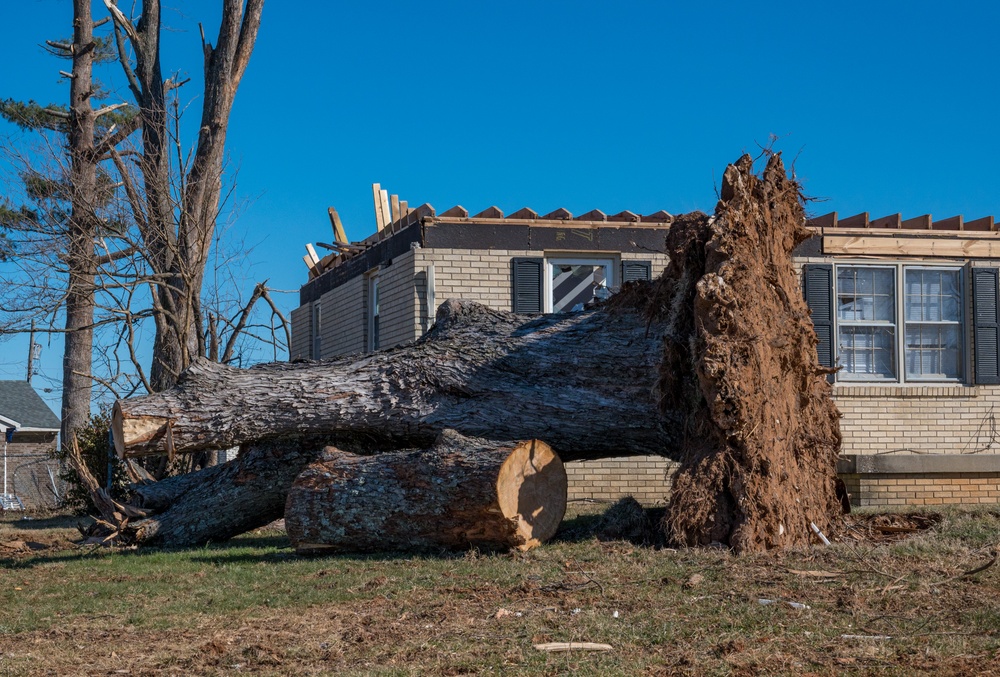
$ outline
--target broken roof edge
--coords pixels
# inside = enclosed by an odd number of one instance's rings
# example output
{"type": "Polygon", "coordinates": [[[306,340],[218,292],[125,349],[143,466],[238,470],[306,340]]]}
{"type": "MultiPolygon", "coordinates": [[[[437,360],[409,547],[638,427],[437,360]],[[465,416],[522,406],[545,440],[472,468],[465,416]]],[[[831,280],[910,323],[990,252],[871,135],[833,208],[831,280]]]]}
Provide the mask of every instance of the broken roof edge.
{"type": "Polygon", "coordinates": [[[871,219],[867,211],[844,218],[839,218],[838,212],[834,211],[823,215],[808,218],[805,225],[809,228],[847,230],[856,229],[870,231],[898,230],[905,231],[938,231],[984,233],[997,233],[997,225],[993,216],[987,216],[968,221],[961,215],[936,220],[929,214],[923,215],[903,220],[901,213],[894,214],[874,219],[871,219]]]}
{"type": "Polygon", "coordinates": [[[413,225],[428,222],[486,224],[531,225],[545,227],[558,227],[589,228],[600,227],[613,228],[626,226],[641,228],[662,228],[669,225],[674,219],[674,215],[662,210],[644,216],[627,210],[609,216],[599,210],[592,210],[576,218],[566,208],[559,208],[542,216],[532,209],[525,207],[506,216],[497,206],[491,206],[471,216],[468,210],[458,204],[439,214],[429,202],[409,210],[399,218],[362,240],[350,244],[351,249],[335,251],[327,255],[309,267],[309,279],[313,280],[354,258],[365,250],[413,225]]]}

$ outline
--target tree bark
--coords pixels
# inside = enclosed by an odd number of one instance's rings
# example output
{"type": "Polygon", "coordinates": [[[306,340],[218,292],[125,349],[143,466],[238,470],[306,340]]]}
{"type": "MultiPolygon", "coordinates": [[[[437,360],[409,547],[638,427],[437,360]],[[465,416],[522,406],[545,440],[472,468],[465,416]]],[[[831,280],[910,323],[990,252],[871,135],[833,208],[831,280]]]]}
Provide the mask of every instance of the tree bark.
{"type": "Polygon", "coordinates": [[[377,353],[312,363],[274,363],[241,370],[199,360],[172,390],[116,403],[112,421],[116,448],[122,456],[221,448],[294,434],[321,434],[337,445],[385,450],[429,446],[444,428],[453,428],[463,434],[494,439],[545,439],[563,460],[670,452],[672,436],[660,426],[655,389],[656,370],[662,348],[662,323],[649,323],[639,309],[625,306],[573,314],[526,318],[473,303],[450,300],[440,307],[434,329],[417,343],[377,353]]]}
{"type": "Polygon", "coordinates": [[[97,201],[97,160],[94,153],[95,112],[91,106],[94,42],[90,0],[74,0],[74,28],[72,77],[70,81],[70,108],[69,137],[71,209],[66,247],[68,278],[67,282],[61,418],[61,442],[66,446],[76,430],[85,426],[89,420],[92,389],[92,365],[96,259],[94,249],[97,230],[95,212],[97,201]]]}
{"type": "Polygon", "coordinates": [[[543,441],[498,442],[466,437],[445,429],[432,449],[384,453],[373,456],[360,456],[329,447],[297,477],[288,495],[285,511],[286,530],[299,553],[355,552],[397,550],[486,548],[530,550],[555,534],[566,509],[567,475],[559,459],[543,441]]]}
{"type": "Polygon", "coordinates": [[[154,510],[167,508],[160,513],[131,525],[129,540],[140,544],[170,547],[182,547],[224,540],[265,525],[282,517],[288,491],[296,477],[306,465],[319,455],[323,445],[318,441],[301,438],[258,443],[249,447],[235,460],[194,473],[164,480],[159,494],[160,500],[142,504],[144,508],[154,510]]]}

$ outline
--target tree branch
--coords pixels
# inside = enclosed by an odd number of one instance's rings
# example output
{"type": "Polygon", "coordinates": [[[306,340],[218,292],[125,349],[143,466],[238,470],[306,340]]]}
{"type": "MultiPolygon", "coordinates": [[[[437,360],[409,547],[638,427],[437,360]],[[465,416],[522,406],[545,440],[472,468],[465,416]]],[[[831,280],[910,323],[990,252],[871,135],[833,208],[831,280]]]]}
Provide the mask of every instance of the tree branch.
{"type": "Polygon", "coordinates": [[[233,88],[235,89],[240,81],[248,63],[255,43],[259,28],[264,0],[248,0],[236,49],[232,72],[233,88]]]}
{"type": "Polygon", "coordinates": [[[128,105],[126,102],[120,102],[122,103],[113,104],[96,110],[94,114],[96,118],[119,109],[128,105]]]}
{"type": "Polygon", "coordinates": [[[49,108],[44,108],[43,112],[50,116],[65,120],[71,120],[71,114],[67,112],[49,108]]]}
{"type": "MultiPolygon", "coordinates": [[[[276,315],[281,322],[286,338],[286,346],[290,352],[291,343],[290,336],[290,328],[289,324],[284,316],[278,308],[269,293],[269,291],[265,285],[262,294],[262,298],[267,302],[271,309],[273,314],[276,315]]],[[[266,281],[261,284],[266,285],[266,281]]]]}
{"type": "MultiPolygon", "coordinates": [[[[128,81],[130,90],[135,98],[137,102],[141,102],[141,86],[133,69],[129,63],[125,41],[125,37],[118,22],[116,20],[113,24],[118,55],[118,60],[128,81]]],[[[104,0],[106,5],[111,8],[110,0],[104,0]]],[[[138,49],[138,43],[133,42],[134,49],[138,49]]],[[[115,6],[115,11],[121,13],[115,6]]]]}
{"type": "Polygon", "coordinates": [[[261,297],[265,289],[264,284],[262,283],[255,286],[254,292],[249,300],[242,310],[238,320],[229,337],[221,359],[221,363],[227,363],[231,360],[238,339],[249,318],[255,304],[261,297]]]}

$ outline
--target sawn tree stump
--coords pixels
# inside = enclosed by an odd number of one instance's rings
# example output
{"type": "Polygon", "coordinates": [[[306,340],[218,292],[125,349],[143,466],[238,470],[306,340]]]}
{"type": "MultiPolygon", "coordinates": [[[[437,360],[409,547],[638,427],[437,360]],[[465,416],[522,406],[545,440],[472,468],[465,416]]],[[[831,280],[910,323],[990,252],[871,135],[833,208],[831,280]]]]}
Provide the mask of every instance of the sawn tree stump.
{"type": "Polygon", "coordinates": [[[567,478],[561,459],[543,441],[499,442],[463,436],[452,430],[443,431],[431,449],[383,453],[373,456],[361,456],[330,447],[295,480],[287,499],[285,515],[287,533],[298,552],[305,553],[483,547],[528,550],[554,535],[566,511],[567,478]]]}

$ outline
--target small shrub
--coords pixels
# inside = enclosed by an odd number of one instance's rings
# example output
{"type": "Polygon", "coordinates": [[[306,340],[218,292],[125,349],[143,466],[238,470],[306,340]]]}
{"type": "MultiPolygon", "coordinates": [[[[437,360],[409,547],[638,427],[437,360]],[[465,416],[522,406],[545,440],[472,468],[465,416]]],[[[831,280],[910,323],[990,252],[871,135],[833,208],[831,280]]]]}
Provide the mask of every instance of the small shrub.
{"type": "MultiPolygon", "coordinates": [[[[102,487],[108,488],[109,460],[111,472],[111,496],[120,499],[125,498],[128,492],[129,481],[124,464],[113,451],[110,436],[110,414],[106,411],[91,416],[86,426],[77,430],[76,436],[81,456],[88,469],[102,487]]],[[[80,515],[97,512],[89,493],[75,471],[66,461],[66,452],[64,448],[56,452],[57,459],[61,462],[60,479],[66,483],[66,490],[63,497],[64,505],[80,515]]]]}

